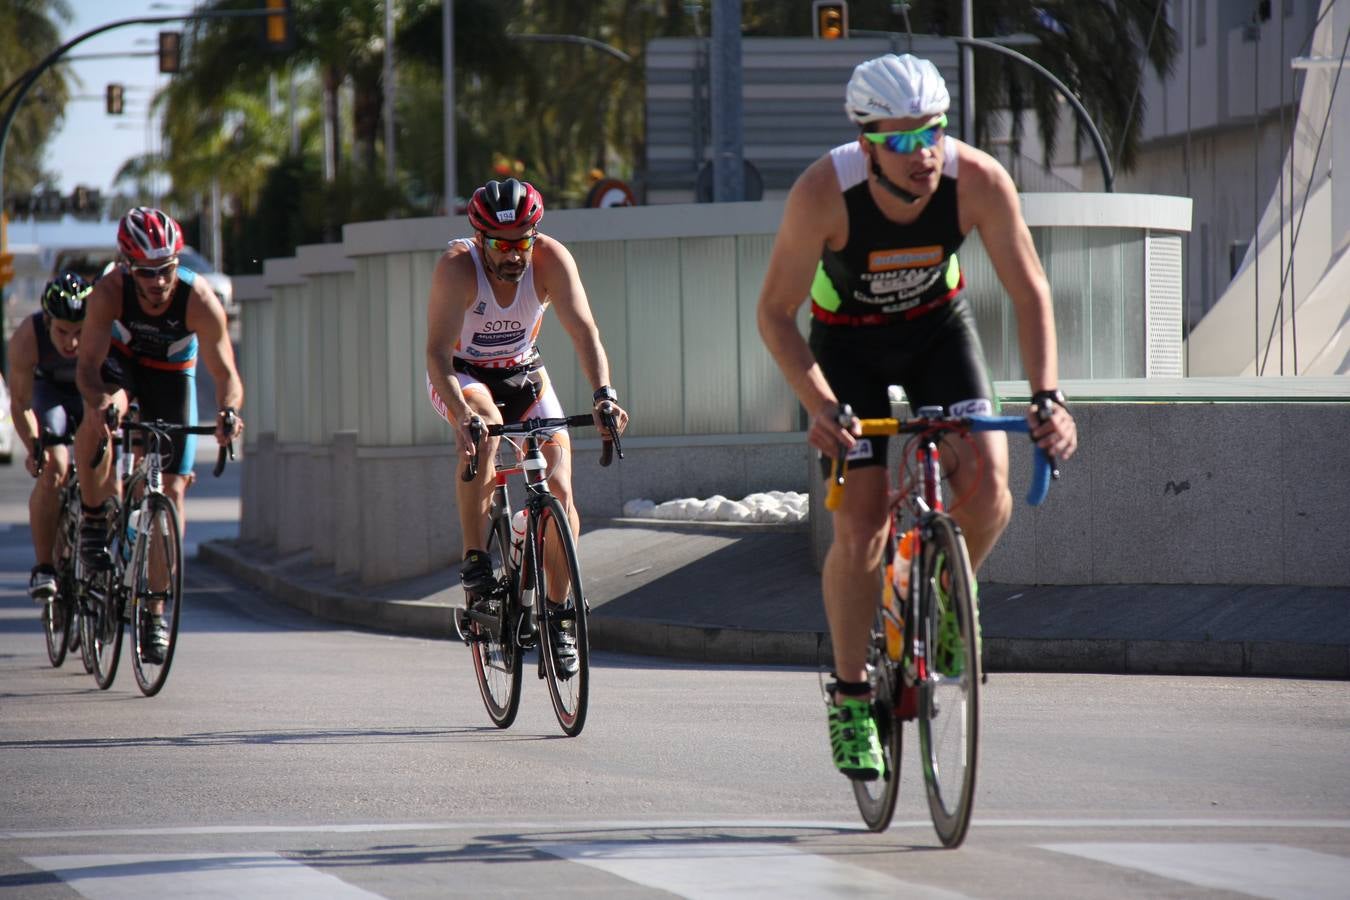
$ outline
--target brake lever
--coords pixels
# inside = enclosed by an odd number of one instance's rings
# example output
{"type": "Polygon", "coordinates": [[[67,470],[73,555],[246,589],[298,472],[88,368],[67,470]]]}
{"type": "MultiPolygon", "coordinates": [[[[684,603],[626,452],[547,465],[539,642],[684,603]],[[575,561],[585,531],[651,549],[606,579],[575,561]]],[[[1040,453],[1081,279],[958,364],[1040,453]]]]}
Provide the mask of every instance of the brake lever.
{"type": "Polygon", "coordinates": [[[608,433],[608,437],[602,437],[602,450],[599,462],[602,467],[608,467],[612,462],[615,453],[620,460],[624,459],[616,418],[612,411],[612,405],[607,401],[598,409],[603,426],[608,433]]]}
{"type": "Polygon", "coordinates": [[[481,419],[475,416],[470,422],[469,429],[474,449],[473,453],[465,464],[465,468],[461,475],[462,481],[469,482],[476,479],[479,467],[482,440],[485,428],[481,419]]]}
{"type": "MultiPolygon", "coordinates": [[[[1039,421],[1043,423],[1051,419],[1053,411],[1054,401],[1047,398],[1035,402],[1034,406],[1039,421]]],[[[1046,455],[1051,467],[1051,480],[1059,480],[1061,476],[1058,458],[1046,451],[1046,455]]],[[[1034,445],[1035,440],[1033,436],[1032,440],[1034,445]]]]}

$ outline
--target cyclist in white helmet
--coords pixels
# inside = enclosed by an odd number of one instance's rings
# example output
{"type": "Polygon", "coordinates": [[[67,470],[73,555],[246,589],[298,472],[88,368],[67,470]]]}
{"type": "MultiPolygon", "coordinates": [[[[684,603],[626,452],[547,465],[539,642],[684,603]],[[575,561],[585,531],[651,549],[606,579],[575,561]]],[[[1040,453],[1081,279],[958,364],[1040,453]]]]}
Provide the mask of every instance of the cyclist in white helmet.
{"type": "MultiPolygon", "coordinates": [[[[997,406],[956,254],[966,234],[975,228],[1015,308],[1022,362],[1033,392],[1033,440],[1057,457],[1068,458],[1077,446],[1076,427],[1059,390],[1051,293],[1009,176],[993,157],[945,133],[949,94],[936,65],[911,55],[886,55],[857,65],[846,90],[845,111],[862,132],[857,140],[835,148],[808,167],[790,191],[758,306],[760,333],[810,417],[808,440],[827,461],[845,450],[850,488],[834,518],[834,539],[823,568],[823,592],[835,663],[829,728],[835,765],[852,779],[871,780],[881,775],[882,757],[871,712],[865,662],[887,522],[886,439],[858,437],[857,417],[841,426],[838,408],[847,402],[858,418],[890,416],[887,385],[900,384],[911,407],[941,405],[951,414],[992,413],[997,406]],[[798,331],[795,314],[809,295],[812,315],[809,343],[798,331]]],[[[986,557],[1011,518],[1006,435],[996,432],[971,435],[986,463],[979,467],[969,446],[944,447],[944,465],[956,494],[967,499],[952,511],[963,530],[975,570],[986,557]]]]}

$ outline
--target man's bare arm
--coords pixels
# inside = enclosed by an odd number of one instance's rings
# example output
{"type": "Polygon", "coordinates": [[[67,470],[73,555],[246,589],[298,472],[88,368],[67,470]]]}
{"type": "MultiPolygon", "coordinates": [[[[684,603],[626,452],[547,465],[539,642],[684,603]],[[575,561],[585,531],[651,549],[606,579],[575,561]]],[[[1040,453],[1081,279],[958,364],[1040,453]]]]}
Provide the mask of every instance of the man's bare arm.
{"type": "Polygon", "coordinates": [[[82,328],[76,372],[77,386],[86,404],[100,412],[112,403],[113,396],[102,379],[102,367],[110,350],[113,324],[120,312],[123,277],[129,277],[116,270],[98,280],[86,304],[86,314],[82,328]]]}
{"type": "MultiPolygon", "coordinates": [[[[230,408],[238,412],[244,404],[244,392],[228,332],[228,320],[222,304],[204,279],[196,279],[187,310],[187,327],[197,334],[199,355],[212,377],[215,386],[217,410],[230,408]]],[[[237,436],[237,429],[231,434],[218,433],[217,438],[222,445],[237,436]]]]}
{"type": "Polygon", "coordinates": [[[582,369],[593,389],[611,384],[607,356],[573,257],[562,243],[542,235],[535,259],[537,271],[548,298],[555,308],[560,323],[571,339],[582,369]]]}
{"type": "MultiPolygon", "coordinates": [[[[1057,348],[1051,290],[1023,216],[1015,186],[1005,170],[997,162],[971,154],[971,165],[962,170],[962,181],[970,173],[968,192],[962,198],[969,200],[973,221],[997,274],[1012,300],[1017,320],[1019,345],[1024,367],[1033,391],[1058,387],[1057,348]]],[[[969,161],[963,156],[963,166],[969,161]]]]}
{"type": "Polygon", "coordinates": [[[839,446],[852,447],[853,437],[838,426],[833,417],[838,401],[797,326],[797,312],[809,295],[814,274],[832,231],[843,211],[832,166],[827,158],[815,162],[797,181],[789,193],[757,307],[757,322],[762,339],[811,419],[808,441],[823,452],[836,453],[839,446]]]}
{"type": "Polygon", "coordinates": [[[32,318],[28,317],[16,330],[10,339],[8,347],[10,408],[16,434],[31,457],[34,443],[39,433],[37,418],[32,409],[34,370],[38,360],[37,341],[32,318]]]}

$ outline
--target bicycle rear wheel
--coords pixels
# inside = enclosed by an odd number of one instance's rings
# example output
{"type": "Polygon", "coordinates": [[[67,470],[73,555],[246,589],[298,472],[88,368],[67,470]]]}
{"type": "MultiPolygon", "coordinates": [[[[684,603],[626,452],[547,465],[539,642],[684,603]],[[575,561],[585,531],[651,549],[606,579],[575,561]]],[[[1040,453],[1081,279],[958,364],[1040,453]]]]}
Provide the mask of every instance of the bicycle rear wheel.
{"type": "Polygon", "coordinates": [[[855,800],[864,821],[872,832],[882,832],[889,826],[897,800],[901,774],[902,724],[895,712],[899,697],[901,675],[896,664],[889,659],[886,650],[885,624],[879,609],[872,631],[867,660],[868,675],[873,692],[872,709],[885,764],[882,776],[873,782],[852,780],[855,800]]]}
{"type": "Polygon", "coordinates": [[[60,667],[64,661],[70,644],[71,618],[68,602],[58,590],[58,594],[46,603],[41,614],[49,660],[53,667],[60,667]]]}
{"type": "Polygon", "coordinates": [[[524,613],[518,598],[520,586],[516,578],[507,576],[505,561],[509,548],[509,525],[506,517],[494,520],[489,534],[487,551],[494,559],[494,573],[501,588],[488,597],[482,597],[472,601],[466,597],[466,604],[473,603],[476,610],[495,616],[499,624],[494,638],[492,630],[480,622],[471,620],[468,628],[477,682],[486,709],[492,722],[500,728],[509,727],[515,720],[519,707],[522,679],[522,661],[516,633],[518,620],[524,613]]]}
{"type": "Polygon", "coordinates": [[[180,620],[183,566],[178,517],[173,502],[163,495],[152,494],[143,502],[140,526],[145,536],[136,540],[125,584],[131,609],[133,671],[139,688],[146,697],[158,694],[167,679],[174,655],[180,620]],[[149,642],[157,608],[167,637],[167,644],[161,652],[149,642]]]}
{"type": "Polygon", "coordinates": [[[918,633],[927,649],[926,667],[920,671],[919,736],[926,788],[933,825],[944,846],[955,847],[961,843],[969,826],[976,779],[978,748],[978,705],[981,676],[977,613],[973,593],[973,577],[964,540],[954,521],[944,514],[935,514],[923,524],[918,633]]]}
{"type": "Polygon", "coordinates": [[[557,719],[564,733],[575,737],[583,729],[588,708],[589,664],[587,610],[570,522],[562,503],[555,497],[549,496],[540,510],[535,525],[534,544],[531,562],[534,567],[535,605],[539,627],[539,640],[542,668],[557,719]],[[575,645],[576,671],[570,672],[554,641],[555,632],[560,629],[569,633],[575,645]]]}
{"type": "Polygon", "coordinates": [[[59,519],[53,555],[56,572],[56,595],[43,607],[42,618],[49,660],[53,667],[61,667],[69,650],[77,643],[78,633],[73,625],[76,602],[74,598],[71,555],[73,551],[68,537],[72,530],[69,520],[71,516],[68,508],[63,506],[59,519]]]}

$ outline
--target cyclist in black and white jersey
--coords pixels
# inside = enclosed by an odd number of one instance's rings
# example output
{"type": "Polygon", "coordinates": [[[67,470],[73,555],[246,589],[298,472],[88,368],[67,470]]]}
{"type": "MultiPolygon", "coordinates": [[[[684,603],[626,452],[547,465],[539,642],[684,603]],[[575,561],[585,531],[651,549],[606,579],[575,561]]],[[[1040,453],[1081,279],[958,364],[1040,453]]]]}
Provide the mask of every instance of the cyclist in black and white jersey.
{"type": "MultiPolygon", "coordinates": [[[[823,591],[836,669],[829,717],[835,765],[850,778],[878,778],[883,762],[871,713],[865,661],[887,526],[888,501],[885,440],[858,437],[857,419],[840,424],[839,407],[846,402],[862,418],[890,416],[887,385],[901,384],[911,407],[940,405],[951,414],[990,413],[998,405],[985,366],[956,251],[970,230],[976,229],[1016,312],[1021,356],[1037,408],[1049,413],[1046,422],[1029,410],[1035,442],[1059,458],[1072,455],[1077,430],[1058,390],[1056,338],[1050,290],[1024,219],[1013,182],[996,159],[944,133],[949,92],[933,63],[911,56],[886,55],[857,65],[845,93],[845,111],[861,132],[857,140],[835,148],[808,167],[789,193],[760,298],[758,316],[761,335],[810,417],[808,442],[828,458],[846,449],[850,488],[834,518],[834,539],[823,568],[823,591]],[[797,331],[796,312],[809,295],[812,315],[809,342],[797,331]]],[[[1006,436],[1001,432],[972,434],[972,445],[943,448],[944,468],[963,503],[952,512],[964,532],[974,569],[984,560],[1011,518],[1006,436]]]]}

